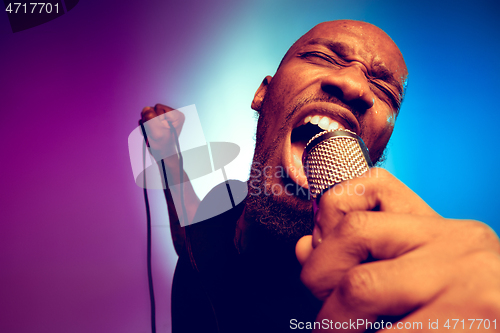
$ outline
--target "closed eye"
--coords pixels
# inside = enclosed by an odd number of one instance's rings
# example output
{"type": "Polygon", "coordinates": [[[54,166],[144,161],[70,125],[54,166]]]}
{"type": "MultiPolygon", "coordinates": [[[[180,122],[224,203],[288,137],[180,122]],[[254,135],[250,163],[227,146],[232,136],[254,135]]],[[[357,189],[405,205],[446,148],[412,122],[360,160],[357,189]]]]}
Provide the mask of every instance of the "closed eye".
{"type": "Polygon", "coordinates": [[[394,92],[394,89],[391,89],[388,84],[383,81],[375,79],[369,79],[370,83],[374,88],[374,92],[378,95],[380,99],[387,101],[394,109],[399,110],[401,105],[402,99],[400,95],[394,92]]]}
{"type": "Polygon", "coordinates": [[[321,52],[313,51],[315,52],[307,52],[299,53],[299,57],[302,59],[306,59],[314,62],[315,60],[323,61],[323,60],[331,64],[339,66],[341,65],[337,59],[336,59],[331,56],[321,52]]]}
{"type": "MultiPolygon", "coordinates": [[[[391,105],[394,109],[399,110],[402,100],[402,95],[395,92],[390,83],[386,82],[385,78],[389,74],[382,76],[382,78],[372,76],[372,75],[365,72],[367,79],[375,94],[382,100],[391,105]]],[[[333,65],[336,67],[343,67],[348,66],[348,63],[342,59],[337,58],[319,51],[310,51],[306,52],[298,53],[299,58],[304,59],[312,63],[322,65],[333,65]]]]}

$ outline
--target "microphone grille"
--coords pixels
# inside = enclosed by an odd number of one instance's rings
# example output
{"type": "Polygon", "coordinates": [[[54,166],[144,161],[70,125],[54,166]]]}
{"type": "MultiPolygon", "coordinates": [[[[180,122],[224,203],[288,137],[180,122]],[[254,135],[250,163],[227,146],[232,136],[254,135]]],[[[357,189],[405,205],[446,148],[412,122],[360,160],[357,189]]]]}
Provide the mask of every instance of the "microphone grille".
{"type": "Polygon", "coordinates": [[[360,137],[348,130],[339,130],[335,131],[325,131],[317,134],[307,144],[302,157],[304,170],[307,177],[310,191],[313,198],[316,198],[334,185],[346,180],[352,179],[366,172],[369,168],[373,166],[368,153],[368,150],[360,137]]]}

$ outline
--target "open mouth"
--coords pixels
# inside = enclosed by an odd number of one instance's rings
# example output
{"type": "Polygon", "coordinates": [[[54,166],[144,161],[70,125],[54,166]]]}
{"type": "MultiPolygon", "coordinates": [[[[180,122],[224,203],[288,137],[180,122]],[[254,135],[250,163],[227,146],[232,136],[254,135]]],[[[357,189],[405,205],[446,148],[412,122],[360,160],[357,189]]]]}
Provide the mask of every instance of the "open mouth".
{"type": "Polygon", "coordinates": [[[299,122],[296,127],[292,130],[290,144],[291,145],[290,154],[287,159],[288,161],[288,176],[298,185],[305,188],[308,188],[307,179],[303,170],[302,157],[305,148],[310,139],[317,134],[326,130],[346,130],[345,126],[328,116],[322,115],[308,115],[299,122]]]}
{"type": "Polygon", "coordinates": [[[316,124],[309,122],[307,124],[299,126],[293,130],[291,134],[291,138],[292,154],[295,156],[302,158],[302,154],[306,146],[310,139],[320,132],[325,131],[316,124]]]}

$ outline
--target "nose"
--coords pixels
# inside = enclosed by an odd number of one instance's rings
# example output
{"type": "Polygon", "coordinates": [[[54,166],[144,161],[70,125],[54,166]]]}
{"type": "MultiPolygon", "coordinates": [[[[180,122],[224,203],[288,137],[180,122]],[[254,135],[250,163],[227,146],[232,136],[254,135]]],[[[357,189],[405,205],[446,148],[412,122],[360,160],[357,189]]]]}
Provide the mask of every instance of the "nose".
{"type": "Polygon", "coordinates": [[[340,69],[336,69],[323,78],[321,85],[323,91],[338,98],[348,105],[359,111],[365,111],[374,105],[375,97],[368,83],[368,80],[362,70],[359,66],[350,66],[340,69]]]}

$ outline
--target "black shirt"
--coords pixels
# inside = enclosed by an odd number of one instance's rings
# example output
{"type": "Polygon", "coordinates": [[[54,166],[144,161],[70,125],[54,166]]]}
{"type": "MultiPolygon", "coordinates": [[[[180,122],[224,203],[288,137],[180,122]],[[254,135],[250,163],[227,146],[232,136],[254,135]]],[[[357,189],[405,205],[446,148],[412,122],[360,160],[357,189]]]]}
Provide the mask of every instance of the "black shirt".
{"type": "MultiPolygon", "coordinates": [[[[172,323],[173,333],[186,332],[274,332],[292,332],[290,321],[294,319],[298,322],[313,321],[320,308],[320,302],[313,297],[300,281],[300,264],[296,261],[294,253],[288,253],[281,257],[239,253],[234,244],[236,223],[243,211],[245,200],[236,200],[238,196],[246,194],[246,184],[238,181],[229,181],[235,201],[240,203],[232,209],[212,218],[186,227],[186,247],[180,255],[175,271],[172,290],[172,323]]],[[[212,190],[200,204],[198,212],[213,208],[223,192],[227,196],[226,184],[224,182],[212,190]]]]}

